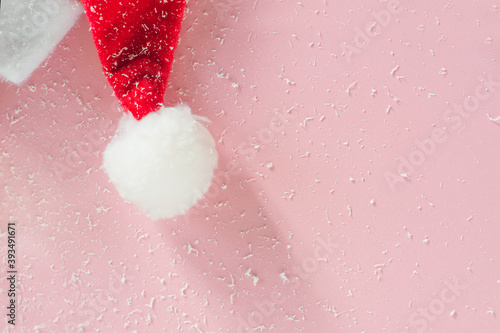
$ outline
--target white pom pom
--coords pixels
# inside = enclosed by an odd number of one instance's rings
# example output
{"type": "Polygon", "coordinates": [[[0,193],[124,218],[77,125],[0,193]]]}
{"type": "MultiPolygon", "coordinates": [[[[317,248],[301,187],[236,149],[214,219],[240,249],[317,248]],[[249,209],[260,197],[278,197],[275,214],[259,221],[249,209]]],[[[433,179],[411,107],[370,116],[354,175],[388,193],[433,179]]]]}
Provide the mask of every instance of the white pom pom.
{"type": "Polygon", "coordinates": [[[173,217],[184,213],[198,201],[209,188],[218,157],[215,147],[215,141],[209,132],[197,119],[205,118],[192,115],[189,106],[179,105],[171,108],[163,108],[147,115],[139,121],[127,113],[120,122],[117,133],[105,150],[103,166],[113,184],[123,198],[134,203],[143,211],[149,214],[153,219],[173,217]]]}

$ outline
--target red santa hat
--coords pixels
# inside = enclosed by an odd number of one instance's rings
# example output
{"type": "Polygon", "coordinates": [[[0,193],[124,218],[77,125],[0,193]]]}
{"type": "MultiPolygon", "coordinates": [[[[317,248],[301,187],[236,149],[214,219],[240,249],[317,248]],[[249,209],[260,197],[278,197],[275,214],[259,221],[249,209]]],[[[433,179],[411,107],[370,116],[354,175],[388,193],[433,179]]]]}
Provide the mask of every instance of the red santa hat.
{"type": "Polygon", "coordinates": [[[174,51],[177,45],[186,0],[82,0],[84,6],[104,73],[126,113],[121,120],[116,135],[104,151],[103,167],[120,194],[125,199],[134,203],[154,219],[171,217],[184,213],[202,197],[209,187],[218,158],[213,137],[201,122],[207,119],[192,114],[189,106],[164,107],[162,103],[173,59],[174,51]]]}

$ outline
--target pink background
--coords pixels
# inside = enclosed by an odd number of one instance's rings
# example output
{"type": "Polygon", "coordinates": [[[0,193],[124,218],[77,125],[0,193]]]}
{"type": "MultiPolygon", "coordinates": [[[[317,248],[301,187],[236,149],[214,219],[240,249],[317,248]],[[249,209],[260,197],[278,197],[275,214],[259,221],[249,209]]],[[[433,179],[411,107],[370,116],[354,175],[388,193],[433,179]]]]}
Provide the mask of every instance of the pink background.
{"type": "MultiPolygon", "coordinates": [[[[374,21],[370,13],[386,10],[387,1],[273,1],[209,0],[189,2],[165,104],[188,103],[197,114],[211,118],[210,130],[218,142],[219,168],[209,195],[185,217],[153,222],[121,199],[100,168],[103,150],[121,114],[101,69],[84,15],[49,58],[21,87],[0,82],[0,189],[0,234],[1,276],[6,276],[6,226],[9,219],[17,222],[19,283],[17,330],[7,327],[3,314],[0,323],[6,332],[252,332],[500,332],[500,185],[500,123],[489,119],[500,116],[499,85],[456,130],[444,120],[445,111],[476,91],[480,76],[500,81],[500,10],[495,0],[467,1],[403,1],[401,13],[392,14],[387,26],[374,26],[380,33],[348,61],[340,49],[341,42],[353,43],[356,32],[374,21]],[[398,175],[398,159],[418,156],[416,140],[428,140],[434,128],[447,127],[447,138],[391,190],[385,178],[388,172],[398,175]]],[[[2,307],[7,304],[7,280],[1,278],[2,307]]]]}

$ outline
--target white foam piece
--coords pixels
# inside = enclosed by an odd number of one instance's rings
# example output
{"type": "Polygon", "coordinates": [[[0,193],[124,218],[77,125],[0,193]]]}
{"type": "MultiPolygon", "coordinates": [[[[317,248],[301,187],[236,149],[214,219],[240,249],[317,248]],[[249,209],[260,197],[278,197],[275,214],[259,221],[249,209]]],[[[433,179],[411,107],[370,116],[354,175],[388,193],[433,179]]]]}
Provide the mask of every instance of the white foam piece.
{"type": "Polygon", "coordinates": [[[40,66],[75,23],[83,11],[83,6],[75,0],[2,0],[0,14],[0,76],[18,85],[28,78],[34,70],[40,66]]]}

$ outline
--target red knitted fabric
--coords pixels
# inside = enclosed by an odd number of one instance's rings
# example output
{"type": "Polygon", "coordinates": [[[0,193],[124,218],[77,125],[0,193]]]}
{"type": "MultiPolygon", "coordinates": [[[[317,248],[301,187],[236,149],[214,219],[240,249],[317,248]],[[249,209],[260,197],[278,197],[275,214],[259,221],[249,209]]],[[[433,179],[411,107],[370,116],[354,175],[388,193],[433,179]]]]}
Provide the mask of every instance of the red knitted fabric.
{"type": "Polygon", "coordinates": [[[106,76],[116,95],[124,108],[132,113],[137,120],[159,108],[162,102],[172,64],[174,51],[178,41],[185,0],[82,0],[90,25],[95,44],[106,76]]]}

